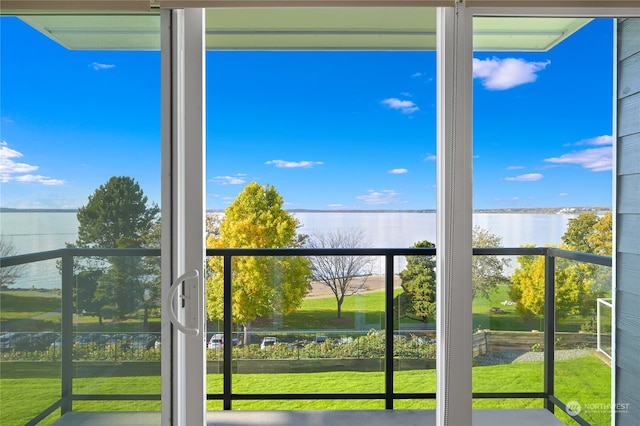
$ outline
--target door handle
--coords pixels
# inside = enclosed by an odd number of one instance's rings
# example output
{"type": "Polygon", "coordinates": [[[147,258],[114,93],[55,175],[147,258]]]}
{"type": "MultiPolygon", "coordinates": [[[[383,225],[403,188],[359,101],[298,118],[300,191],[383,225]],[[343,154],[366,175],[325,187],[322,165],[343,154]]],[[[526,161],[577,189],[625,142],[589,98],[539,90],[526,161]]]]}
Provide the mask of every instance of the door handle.
{"type": "MultiPolygon", "coordinates": [[[[170,321],[175,327],[186,335],[197,336],[200,332],[199,324],[202,317],[200,297],[204,297],[198,287],[199,281],[199,272],[195,268],[194,270],[181,275],[171,284],[166,302],[168,306],[166,306],[170,321]],[[197,325],[194,327],[190,327],[187,325],[183,324],[177,316],[174,307],[174,301],[176,294],[184,282],[186,287],[187,282],[196,279],[195,292],[195,299],[197,306],[197,317],[193,318],[192,309],[188,309],[186,313],[191,313],[192,321],[197,325]]],[[[183,300],[191,306],[191,302],[193,291],[186,291],[185,287],[185,294],[180,294],[178,299],[183,300]]]]}

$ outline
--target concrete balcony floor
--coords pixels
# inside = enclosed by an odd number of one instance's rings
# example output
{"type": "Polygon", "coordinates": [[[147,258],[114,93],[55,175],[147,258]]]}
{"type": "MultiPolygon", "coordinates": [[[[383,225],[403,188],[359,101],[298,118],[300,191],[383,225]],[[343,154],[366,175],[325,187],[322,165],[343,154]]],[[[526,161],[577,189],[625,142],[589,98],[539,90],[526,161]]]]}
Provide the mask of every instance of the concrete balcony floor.
{"type": "MultiPolygon", "coordinates": [[[[225,411],[207,412],[207,426],[357,426],[361,425],[374,426],[427,426],[436,424],[435,410],[320,410],[316,411],[225,411]]],[[[53,424],[57,426],[78,426],[82,425],[101,426],[147,426],[160,425],[160,414],[145,412],[69,412],[53,424]]],[[[543,425],[548,426],[565,425],[546,409],[483,409],[473,411],[473,426],[490,426],[503,425],[536,426],[543,425]]]]}

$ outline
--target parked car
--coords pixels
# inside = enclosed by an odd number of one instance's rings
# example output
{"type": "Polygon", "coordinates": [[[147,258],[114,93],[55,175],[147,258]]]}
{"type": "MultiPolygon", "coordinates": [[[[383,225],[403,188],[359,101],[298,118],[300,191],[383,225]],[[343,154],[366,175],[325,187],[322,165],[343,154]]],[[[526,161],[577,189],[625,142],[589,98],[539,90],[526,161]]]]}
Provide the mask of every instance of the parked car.
{"type": "Polygon", "coordinates": [[[264,337],[261,343],[260,348],[261,350],[265,350],[265,349],[270,347],[274,347],[277,345],[277,341],[276,337],[264,337]]]}
{"type": "Polygon", "coordinates": [[[30,336],[28,334],[15,332],[9,332],[0,336],[0,350],[22,350],[26,349],[30,340],[30,336]]]}
{"type": "Polygon", "coordinates": [[[62,337],[58,337],[50,344],[50,348],[51,347],[55,349],[60,348],[61,346],[62,337]]]}
{"type": "Polygon", "coordinates": [[[215,333],[217,334],[213,334],[208,343],[207,346],[208,349],[223,349],[224,345],[224,335],[221,333],[215,333]]]}
{"type": "Polygon", "coordinates": [[[117,348],[116,347],[124,350],[131,349],[132,345],[132,335],[124,333],[119,333],[121,334],[116,334],[111,336],[108,340],[105,345],[107,349],[117,348]]]}
{"type": "Polygon", "coordinates": [[[31,340],[30,345],[30,349],[39,351],[44,350],[54,341],[59,337],[59,334],[54,332],[47,331],[45,332],[41,332],[33,334],[31,340]]]}
{"type": "MultiPolygon", "coordinates": [[[[221,333],[214,333],[207,343],[207,349],[223,349],[224,345],[224,335],[221,333]]],[[[240,344],[239,338],[233,336],[232,341],[232,345],[235,346],[240,344]]]]}
{"type": "Polygon", "coordinates": [[[149,334],[143,333],[145,334],[140,334],[135,336],[132,341],[132,347],[137,350],[144,349],[150,349],[155,347],[156,338],[153,334],[149,334]]]}

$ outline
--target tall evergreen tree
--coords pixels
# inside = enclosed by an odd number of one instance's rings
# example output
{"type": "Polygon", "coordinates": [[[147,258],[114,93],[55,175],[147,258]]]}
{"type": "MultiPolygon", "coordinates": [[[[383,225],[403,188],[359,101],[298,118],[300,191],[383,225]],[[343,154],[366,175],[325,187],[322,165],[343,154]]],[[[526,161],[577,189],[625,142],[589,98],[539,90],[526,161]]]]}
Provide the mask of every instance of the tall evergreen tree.
{"type": "MultiPolygon", "coordinates": [[[[148,239],[159,219],[159,209],[156,204],[148,206],[148,200],[138,183],[132,177],[120,176],[113,176],[90,196],[87,204],[78,210],[77,217],[79,222],[78,237],[72,247],[87,248],[138,248],[148,245],[148,239]]],[[[93,302],[101,307],[110,306],[119,318],[123,318],[142,304],[144,291],[142,275],[144,270],[141,257],[129,257],[111,256],[98,266],[104,272],[98,279],[93,302]]],[[[79,262],[80,269],[90,269],[86,263],[79,262]]],[[[93,263],[92,268],[97,268],[93,263]]]]}
{"type": "MultiPolygon", "coordinates": [[[[397,299],[397,306],[406,313],[410,313],[418,317],[421,321],[426,323],[430,317],[434,318],[436,311],[436,263],[435,256],[430,256],[412,255],[407,257],[407,263],[405,268],[399,275],[402,281],[401,285],[404,291],[397,299]]],[[[429,241],[425,240],[416,243],[411,247],[416,248],[432,248],[436,246],[429,241]]]]}

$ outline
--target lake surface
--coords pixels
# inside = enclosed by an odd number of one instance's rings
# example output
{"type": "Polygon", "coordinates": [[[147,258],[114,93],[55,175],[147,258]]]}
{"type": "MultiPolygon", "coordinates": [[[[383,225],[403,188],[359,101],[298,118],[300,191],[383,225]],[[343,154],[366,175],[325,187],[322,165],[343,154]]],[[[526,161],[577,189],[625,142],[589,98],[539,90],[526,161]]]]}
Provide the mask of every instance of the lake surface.
{"type": "MultiPolygon", "coordinates": [[[[369,247],[390,248],[400,248],[409,247],[420,240],[436,241],[436,213],[398,212],[296,212],[292,214],[302,223],[299,233],[312,234],[319,234],[337,230],[362,229],[369,247]]],[[[66,244],[76,241],[78,224],[75,212],[1,212],[0,217],[0,237],[12,245],[16,254],[22,254],[64,248],[66,244]]],[[[542,246],[549,244],[559,244],[568,224],[568,220],[577,215],[565,214],[506,214],[482,213],[473,215],[473,223],[502,238],[503,247],[517,247],[527,244],[542,246]]],[[[60,288],[60,279],[55,260],[27,265],[23,270],[20,278],[14,287],[31,288],[60,288]]],[[[400,271],[404,266],[404,258],[398,258],[395,265],[395,271],[400,271]]],[[[374,273],[385,270],[381,259],[376,261],[374,273]]]]}

